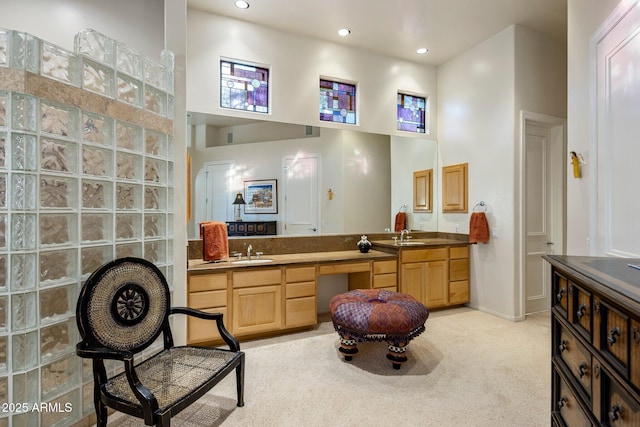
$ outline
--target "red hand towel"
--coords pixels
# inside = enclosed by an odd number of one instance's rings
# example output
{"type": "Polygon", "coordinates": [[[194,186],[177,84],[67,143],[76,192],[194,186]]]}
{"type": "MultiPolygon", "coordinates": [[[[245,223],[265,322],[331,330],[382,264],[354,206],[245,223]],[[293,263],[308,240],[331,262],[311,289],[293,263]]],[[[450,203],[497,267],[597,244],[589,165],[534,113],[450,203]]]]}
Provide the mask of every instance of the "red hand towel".
{"type": "Polygon", "coordinates": [[[200,236],[202,240],[203,250],[203,259],[206,261],[214,261],[226,258],[229,256],[227,227],[226,223],[222,222],[211,221],[200,223],[200,236]]]}
{"type": "Polygon", "coordinates": [[[488,243],[490,237],[489,226],[484,212],[473,212],[470,218],[470,222],[469,243],[488,243]]]}
{"type": "Polygon", "coordinates": [[[407,228],[406,216],[406,212],[399,212],[396,214],[395,221],[395,226],[394,230],[395,232],[399,232],[407,228]]]}

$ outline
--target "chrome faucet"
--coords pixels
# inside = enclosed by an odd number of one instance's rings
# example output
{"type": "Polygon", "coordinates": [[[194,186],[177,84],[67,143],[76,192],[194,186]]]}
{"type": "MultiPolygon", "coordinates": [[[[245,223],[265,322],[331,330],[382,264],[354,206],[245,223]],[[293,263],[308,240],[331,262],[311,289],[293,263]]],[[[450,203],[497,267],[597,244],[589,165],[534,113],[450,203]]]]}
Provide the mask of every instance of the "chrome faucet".
{"type": "Polygon", "coordinates": [[[250,259],[251,259],[251,256],[252,246],[250,243],[247,248],[247,258],[250,259]]]}
{"type": "Polygon", "coordinates": [[[409,236],[409,230],[407,229],[402,229],[400,233],[400,240],[401,244],[404,240],[404,238],[405,234],[407,237],[407,239],[409,239],[408,234],[409,236]]]}

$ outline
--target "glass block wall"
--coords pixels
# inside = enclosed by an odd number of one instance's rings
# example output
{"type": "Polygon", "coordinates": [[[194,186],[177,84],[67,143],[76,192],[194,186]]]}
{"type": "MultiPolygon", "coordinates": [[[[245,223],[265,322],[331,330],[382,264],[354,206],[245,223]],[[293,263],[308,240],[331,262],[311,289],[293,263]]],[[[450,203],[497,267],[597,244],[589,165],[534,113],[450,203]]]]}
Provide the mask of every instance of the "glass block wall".
{"type": "MultiPolygon", "coordinates": [[[[102,263],[123,256],[144,257],[160,267],[171,284],[173,276],[173,54],[163,51],[159,61],[153,60],[98,32],[87,30],[76,35],[74,52],[69,51],[25,33],[0,28],[0,404],[7,404],[0,413],[0,426],[55,426],[71,424],[93,412],[91,366],[75,355],[75,345],[79,339],[75,318],[76,299],[82,282],[102,263]]],[[[110,371],[118,370],[119,366],[111,364],[110,371]]],[[[148,354],[157,350],[159,343],[148,354]]]]}

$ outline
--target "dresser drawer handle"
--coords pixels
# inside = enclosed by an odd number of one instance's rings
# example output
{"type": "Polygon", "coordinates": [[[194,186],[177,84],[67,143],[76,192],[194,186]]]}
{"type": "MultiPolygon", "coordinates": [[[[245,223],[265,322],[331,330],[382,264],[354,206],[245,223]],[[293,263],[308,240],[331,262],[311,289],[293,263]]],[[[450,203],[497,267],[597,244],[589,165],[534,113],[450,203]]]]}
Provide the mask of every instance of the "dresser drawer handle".
{"type": "Polygon", "coordinates": [[[622,408],[620,404],[617,404],[612,406],[611,410],[609,413],[609,417],[612,423],[619,419],[621,414],[622,414],[622,408]]]}
{"type": "Polygon", "coordinates": [[[611,346],[612,345],[617,342],[616,336],[620,336],[621,330],[620,332],[620,328],[616,326],[615,328],[611,329],[611,330],[607,339],[607,340],[611,346]]]}
{"type": "Polygon", "coordinates": [[[578,309],[576,313],[578,319],[581,319],[584,315],[587,308],[586,304],[582,304],[578,309]]]}
{"type": "Polygon", "coordinates": [[[583,377],[587,372],[588,367],[586,362],[582,362],[584,363],[581,363],[578,369],[578,375],[580,378],[584,378],[583,377]]]}
{"type": "Polygon", "coordinates": [[[569,400],[565,397],[562,397],[558,402],[558,409],[559,409],[565,406],[565,405],[568,401],[569,400]]]}
{"type": "Polygon", "coordinates": [[[562,299],[566,291],[566,289],[565,288],[561,288],[556,296],[558,302],[560,302],[562,299]]]}
{"type": "Polygon", "coordinates": [[[640,344],[640,332],[637,327],[634,326],[632,335],[634,344],[636,345],[640,344]]]}
{"type": "Polygon", "coordinates": [[[568,348],[568,343],[566,339],[563,339],[560,344],[559,347],[559,349],[560,353],[561,353],[568,348]]]}

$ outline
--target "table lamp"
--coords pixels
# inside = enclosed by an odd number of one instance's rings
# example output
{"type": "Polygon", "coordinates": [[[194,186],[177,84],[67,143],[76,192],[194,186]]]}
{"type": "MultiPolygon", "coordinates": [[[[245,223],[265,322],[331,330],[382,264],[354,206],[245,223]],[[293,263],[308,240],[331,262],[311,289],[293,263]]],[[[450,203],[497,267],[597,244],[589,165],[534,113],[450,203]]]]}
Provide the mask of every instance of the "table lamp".
{"type": "Polygon", "coordinates": [[[233,203],[231,204],[235,205],[236,211],[235,216],[235,220],[236,222],[240,222],[242,221],[241,214],[241,205],[245,205],[246,203],[241,193],[237,193],[236,197],[233,203]]]}

